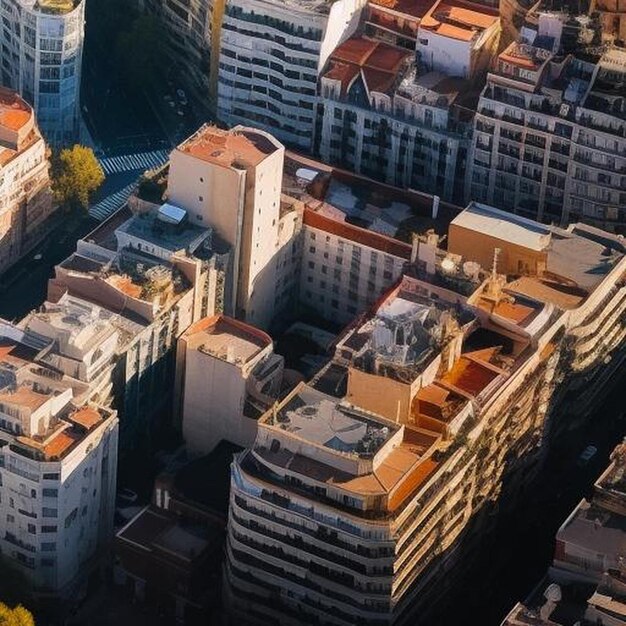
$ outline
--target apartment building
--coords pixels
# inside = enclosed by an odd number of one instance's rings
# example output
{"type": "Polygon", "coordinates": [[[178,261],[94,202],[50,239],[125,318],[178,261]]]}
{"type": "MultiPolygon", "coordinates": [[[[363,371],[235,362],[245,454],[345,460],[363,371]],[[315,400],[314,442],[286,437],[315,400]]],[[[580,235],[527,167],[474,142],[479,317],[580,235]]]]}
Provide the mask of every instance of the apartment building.
{"type": "Polygon", "coordinates": [[[340,324],[348,324],[354,317],[367,309],[400,278],[411,255],[411,246],[386,236],[344,222],[340,222],[306,208],[304,215],[303,230],[300,303],[303,308],[315,311],[323,317],[340,324]]]}
{"type": "Polygon", "coordinates": [[[210,454],[222,439],[243,447],[251,446],[256,436],[256,419],[274,403],[281,389],[284,360],[282,356],[273,353],[273,342],[267,334],[257,328],[231,318],[219,315],[200,320],[188,328],[179,338],[176,374],[180,387],[175,402],[179,409],[183,435],[189,455],[196,456],[210,454]]]}
{"type": "Polygon", "coordinates": [[[331,54],[328,66],[320,78],[320,102],[317,109],[315,151],[323,161],[395,186],[426,191],[449,201],[462,202],[465,164],[470,143],[471,116],[462,106],[471,86],[461,79],[454,79],[440,72],[420,71],[411,52],[388,44],[356,36],[343,43],[331,54]]]}
{"type": "Polygon", "coordinates": [[[590,13],[598,13],[600,17],[602,38],[606,41],[610,42],[622,47],[626,44],[626,4],[621,0],[594,0],[591,4],[590,13]]]}
{"type": "Polygon", "coordinates": [[[540,221],[564,224],[582,221],[614,232],[624,232],[626,197],[626,142],[623,99],[619,87],[626,75],[626,53],[622,49],[608,48],[595,64],[569,55],[564,59],[556,57],[563,29],[562,16],[548,16],[535,31],[527,29],[525,41],[514,43],[501,53],[481,95],[474,123],[474,134],[467,172],[467,196],[478,201],[486,202],[540,221]]]}
{"type": "Polygon", "coordinates": [[[620,626],[626,624],[626,572],[623,561],[623,555],[626,538],[626,492],[623,478],[626,459],[626,446],[622,443],[616,447],[611,456],[611,463],[595,483],[593,495],[589,501],[583,500],[574,510],[558,531],[553,563],[545,577],[525,601],[516,605],[503,622],[501,626],[521,626],[529,623],[529,619],[538,626],[565,626],[572,623],[589,624],[600,626],[620,626]]]}
{"type": "Polygon", "coordinates": [[[15,330],[0,340],[0,553],[6,564],[15,569],[39,598],[57,600],[70,598],[86,585],[87,577],[106,557],[104,550],[112,536],[116,478],[118,425],[115,412],[96,404],[85,404],[88,386],[35,362],[37,350],[14,339],[21,334],[15,330]]]}
{"type": "Polygon", "coordinates": [[[48,288],[48,302],[41,311],[28,316],[21,324],[43,350],[40,359],[51,366],[90,382],[102,401],[110,401],[120,415],[120,438],[123,452],[127,452],[139,445],[150,446],[150,434],[160,427],[154,420],[172,401],[176,340],[193,322],[222,311],[225,276],[230,251],[211,231],[190,224],[184,211],[169,204],[135,214],[124,208],[77,243],[77,251],[56,267],[48,288]]]}
{"type": "Polygon", "coordinates": [[[276,314],[289,305],[294,290],[297,255],[294,238],[302,221],[296,204],[281,195],[285,147],[266,132],[245,127],[225,131],[205,125],[173,151],[170,160],[167,194],[170,201],[188,212],[190,223],[204,228],[209,227],[231,248],[232,254],[225,294],[225,312],[261,328],[267,328],[276,314]]]}
{"type": "Polygon", "coordinates": [[[582,385],[592,399],[626,358],[624,315],[626,304],[626,250],[619,238],[579,224],[567,230],[538,224],[489,207],[473,204],[457,217],[449,233],[448,251],[417,250],[413,270],[337,341],[334,361],[314,378],[310,386],[302,385],[259,420],[257,440],[233,463],[225,581],[226,596],[234,615],[259,623],[313,619],[329,623],[410,623],[419,610],[420,620],[452,580],[461,550],[469,551],[493,519],[489,512],[513,502],[516,493],[534,478],[550,438],[577,416],[572,407],[581,397],[571,392],[582,385]],[[520,269],[514,258],[521,248],[544,260],[520,269]],[[345,392],[325,379],[336,376],[343,370],[345,392]],[[481,255],[491,250],[491,260],[481,268],[481,255]]]}
{"type": "Polygon", "coordinates": [[[209,95],[211,66],[211,51],[212,33],[216,26],[213,20],[216,19],[218,29],[220,20],[219,14],[225,4],[224,0],[193,0],[189,3],[182,0],[145,0],[145,10],[159,19],[167,35],[167,45],[170,58],[175,65],[179,79],[183,80],[187,89],[192,90],[197,97],[197,102],[202,103],[209,95]]]}
{"type": "Polygon", "coordinates": [[[219,120],[229,126],[246,123],[273,133],[278,140],[289,146],[309,150],[314,127],[318,77],[333,50],[356,31],[366,0],[291,0],[287,2],[272,0],[230,0],[226,5],[221,26],[217,111],[219,120]]]}
{"type": "Polygon", "coordinates": [[[85,0],[2,0],[0,7],[3,23],[2,46],[0,50],[2,66],[2,84],[19,92],[22,97],[34,107],[40,127],[47,141],[56,146],[70,143],[77,140],[79,134],[80,98],[80,87],[84,33],[85,9],[85,0]]]}
{"type": "Polygon", "coordinates": [[[46,145],[37,126],[33,110],[16,92],[0,87],[0,273],[15,263],[38,243],[46,233],[46,227],[55,208],[50,187],[49,168],[46,145]]]}

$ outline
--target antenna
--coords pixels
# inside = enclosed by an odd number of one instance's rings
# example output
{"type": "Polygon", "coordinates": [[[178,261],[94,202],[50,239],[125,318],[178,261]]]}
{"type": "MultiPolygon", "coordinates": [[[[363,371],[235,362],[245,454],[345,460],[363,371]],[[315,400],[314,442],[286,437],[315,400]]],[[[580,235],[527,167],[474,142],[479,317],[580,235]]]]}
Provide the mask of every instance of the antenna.
{"type": "Polygon", "coordinates": [[[497,246],[494,250],[493,262],[492,271],[492,279],[495,281],[497,277],[497,268],[498,258],[501,252],[501,249],[497,246]]]}

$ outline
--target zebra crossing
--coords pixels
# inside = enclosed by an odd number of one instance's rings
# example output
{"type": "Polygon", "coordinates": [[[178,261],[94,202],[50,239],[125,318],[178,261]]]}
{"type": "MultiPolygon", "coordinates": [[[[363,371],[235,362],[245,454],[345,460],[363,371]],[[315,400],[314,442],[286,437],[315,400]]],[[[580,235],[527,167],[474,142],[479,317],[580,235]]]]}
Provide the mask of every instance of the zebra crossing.
{"type": "Polygon", "coordinates": [[[136,171],[143,171],[155,168],[164,164],[169,158],[170,150],[156,150],[154,151],[102,158],[99,161],[106,175],[123,172],[136,171]]]}
{"type": "Polygon", "coordinates": [[[127,201],[136,186],[136,183],[132,183],[126,187],[107,197],[90,208],[88,212],[90,216],[102,222],[123,206],[127,201]]]}

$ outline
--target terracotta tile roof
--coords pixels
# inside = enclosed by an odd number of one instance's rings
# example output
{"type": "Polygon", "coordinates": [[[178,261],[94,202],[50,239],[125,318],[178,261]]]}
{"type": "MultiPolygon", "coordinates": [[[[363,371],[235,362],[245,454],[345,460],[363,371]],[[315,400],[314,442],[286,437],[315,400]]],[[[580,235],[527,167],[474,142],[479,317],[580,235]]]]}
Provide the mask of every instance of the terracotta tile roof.
{"type": "Polygon", "coordinates": [[[0,125],[12,131],[18,131],[30,121],[33,115],[31,107],[15,92],[6,88],[0,88],[0,125]]]}
{"type": "Polygon", "coordinates": [[[56,435],[53,439],[43,446],[43,451],[46,459],[60,458],[66,452],[76,443],[80,440],[80,437],[70,429],[66,429],[56,435]]]}
{"type": "Polygon", "coordinates": [[[99,413],[96,409],[89,407],[83,407],[68,417],[70,420],[80,425],[89,430],[101,422],[102,419],[99,413]]]}
{"type": "Polygon", "coordinates": [[[371,0],[371,4],[376,5],[404,14],[419,18],[423,17],[429,10],[432,6],[434,0],[371,0]]]}
{"type": "Polygon", "coordinates": [[[421,22],[420,26],[443,36],[458,40],[469,41],[476,35],[494,25],[499,19],[497,10],[484,6],[458,1],[445,2],[441,1],[435,4],[421,22]]]}
{"type": "Polygon", "coordinates": [[[303,223],[311,227],[331,233],[341,237],[397,257],[409,260],[411,253],[411,245],[386,236],[347,223],[334,220],[309,209],[305,209],[303,223]]]}
{"type": "Polygon", "coordinates": [[[330,67],[324,75],[328,79],[340,80],[342,84],[342,93],[346,93],[358,75],[360,70],[369,91],[386,92],[393,85],[404,62],[411,55],[409,51],[399,49],[384,43],[370,40],[362,37],[352,37],[339,46],[330,57],[330,67]]]}

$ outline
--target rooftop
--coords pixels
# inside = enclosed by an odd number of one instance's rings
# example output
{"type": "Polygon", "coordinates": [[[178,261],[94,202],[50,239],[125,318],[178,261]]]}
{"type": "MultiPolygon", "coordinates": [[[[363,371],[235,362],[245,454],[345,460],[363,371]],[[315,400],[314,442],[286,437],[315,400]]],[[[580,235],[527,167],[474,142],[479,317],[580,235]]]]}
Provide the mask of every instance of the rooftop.
{"type": "Polygon", "coordinates": [[[335,398],[302,384],[284,401],[276,411],[268,414],[263,421],[316,445],[332,450],[338,453],[353,456],[371,458],[400,427],[375,417],[355,407],[339,402],[335,398]]]}
{"type": "Polygon", "coordinates": [[[177,150],[204,161],[223,167],[239,169],[244,169],[258,165],[268,156],[282,148],[281,144],[268,134],[258,130],[239,126],[227,131],[211,125],[204,125],[193,135],[178,146],[177,150]]]}
{"type": "Polygon", "coordinates": [[[12,131],[18,131],[26,125],[33,117],[33,109],[14,91],[4,87],[0,87],[0,126],[12,131]]]}
{"type": "Polygon", "coordinates": [[[421,22],[419,26],[442,36],[464,41],[469,41],[480,35],[483,31],[491,27],[499,21],[498,11],[489,7],[458,0],[444,1],[446,0],[438,0],[421,22]]]}
{"type": "Polygon", "coordinates": [[[136,214],[118,226],[115,233],[122,233],[149,243],[172,252],[185,251],[191,254],[202,246],[209,248],[211,240],[211,230],[194,225],[180,215],[180,208],[165,204],[157,211],[152,211],[136,214]],[[173,221],[169,216],[174,214],[174,210],[177,210],[176,215],[177,219],[173,221]]]}
{"type": "Polygon", "coordinates": [[[551,234],[548,227],[529,219],[476,202],[471,202],[467,208],[451,221],[451,225],[457,226],[493,237],[526,248],[537,251],[545,251],[550,242],[551,234]]]}
{"type": "Polygon", "coordinates": [[[416,18],[421,18],[429,11],[433,4],[433,0],[370,0],[370,4],[389,10],[416,18]]]}
{"type": "Polygon", "coordinates": [[[430,296],[426,288],[422,288],[425,294],[420,293],[420,283],[405,276],[399,288],[387,297],[371,317],[346,337],[340,346],[353,352],[352,363],[354,367],[367,372],[389,377],[410,384],[426,367],[452,337],[461,332],[461,327],[474,321],[473,312],[463,306],[463,300],[459,295],[453,302],[430,296]]]}
{"type": "Polygon", "coordinates": [[[187,342],[187,350],[196,350],[223,360],[242,366],[250,361],[265,348],[273,343],[271,337],[259,329],[238,320],[222,315],[217,315],[202,319],[188,328],[182,336],[187,342]]]}

